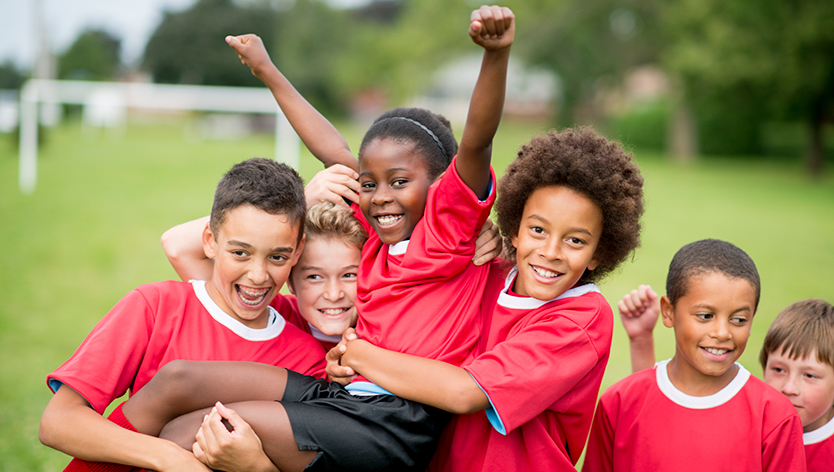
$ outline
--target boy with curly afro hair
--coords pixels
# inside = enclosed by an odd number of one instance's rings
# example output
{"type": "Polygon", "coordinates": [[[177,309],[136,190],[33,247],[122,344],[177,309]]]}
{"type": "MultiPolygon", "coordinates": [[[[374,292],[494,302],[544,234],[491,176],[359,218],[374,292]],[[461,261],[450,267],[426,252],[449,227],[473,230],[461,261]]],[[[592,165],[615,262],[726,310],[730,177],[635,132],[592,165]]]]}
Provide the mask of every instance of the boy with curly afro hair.
{"type": "Polygon", "coordinates": [[[611,345],[613,320],[611,308],[594,283],[610,273],[639,245],[640,220],[643,210],[642,178],[636,165],[618,143],[607,140],[589,129],[570,129],[534,137],[520,152],[498,184],[498,223],[507,243],[507,253],[517,264],[493,262],[482,307],[482,335],[471,358],[461,367],[380,349],[348,333],[336,351],[343,351],[340,365],[328,364],[330,376],[359,372],[394,394],[458,414],[446,431],[432,463],[432,470],[541,470],[572,471],[584,448],[611,345]]]}

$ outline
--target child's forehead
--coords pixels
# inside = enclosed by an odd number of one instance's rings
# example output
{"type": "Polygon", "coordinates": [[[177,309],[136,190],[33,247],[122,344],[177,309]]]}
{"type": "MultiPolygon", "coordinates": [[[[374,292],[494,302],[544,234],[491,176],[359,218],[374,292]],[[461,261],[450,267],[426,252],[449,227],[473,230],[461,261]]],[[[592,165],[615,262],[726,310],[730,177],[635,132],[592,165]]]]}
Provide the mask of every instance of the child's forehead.
{"type": "Polygon", "coordinates": [[[756,293],[757,287],[750,281],[745,278],[733,276],[717,270],[695,270],[686,275],[684,281],[684,285],[686,289],[682,296],[683,297],[691,296],[696,291],[699,296],[717,300],[735,299],[739,301],[745,301],[744,298],[749,298],[748,302],[752,304],[755,312],[756,298],[756,293]]]}
{"type": "Polygon", "coordinates": [[[229,238],[235,235],[250,234],[266,237],[274,235],[290,233],[297,237],[301,228],[300,221],[293,221],[291,215],[284,213],[272,213],[250,204],[244,204],[228,210],[220,223],[218,230],[220,235],[229,238]]]}

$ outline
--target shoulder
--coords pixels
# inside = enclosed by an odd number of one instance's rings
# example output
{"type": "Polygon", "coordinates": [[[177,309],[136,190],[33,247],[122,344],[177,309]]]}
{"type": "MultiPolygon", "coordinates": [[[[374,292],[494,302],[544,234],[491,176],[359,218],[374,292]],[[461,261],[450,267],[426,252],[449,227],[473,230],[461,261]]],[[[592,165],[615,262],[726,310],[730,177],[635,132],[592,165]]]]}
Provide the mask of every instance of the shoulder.
{"type": "Polygon", "coordinates": [[[743,389],[746,393],[748,400],[757,409],[762,412],[765,420],[769,420],[776,423],[780,423],[787,419],[793,418],[796,414],[796,410],[786,396],[763,381],[751,375],[743,389]]]}
{"type": "Polygon", "coordinates": [[[183,300],[194,295],[194,290],[191,283],[185,282],[168,280],[140,285],[125,296],[125,298],[133,298],[131,299],[141,298],[151,305],[155,305],[164,302],[169,302],[175,300],[183,300]]]}
{"type": "Polygon", "coordinates": [[[618,403],[630,401],[634,399],[645,398],[648,391],[657,386],[656,377],[656,367],[631,374],[612,385],[604,391],[600,398],[600,404],[616,402],[618,403]]]}

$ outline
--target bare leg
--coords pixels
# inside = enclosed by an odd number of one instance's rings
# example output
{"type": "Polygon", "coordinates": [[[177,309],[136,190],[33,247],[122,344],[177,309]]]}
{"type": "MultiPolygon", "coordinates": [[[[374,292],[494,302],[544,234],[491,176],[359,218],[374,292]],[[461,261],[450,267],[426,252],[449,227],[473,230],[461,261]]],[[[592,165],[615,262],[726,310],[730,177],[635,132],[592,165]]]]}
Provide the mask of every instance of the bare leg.
{"type": "MultiPolygon", "coordinates": [[[[250,401],[226,405],[235,411],[250,425],[262,441],[264,451],[273,463],[283,472],[303,471],[306,467],[317,455],[317,451],[300,451],[293,435],[289,420],[282,404],[274,401],[250,401]]],[[[174,441],[184,448],[190,450],[195,440],[196,433],[199,429],[204,415],[208,413],[211,409],[205,409],[181,416],[167,424],[161,432],[160,437],[174,441]]]]}
{"type": "Polygon", "coordinates": [[[138,431],[149,435],[158,435],[166,423],[180,416],[193,411],[213,406],[218,401],[228,403],[255,400],[273,401],[282,399],[287,379],[286,369],[269,365],[250,362],[210,361],[187,361],[177,360],[169,363],[162,367],[152,379],[123,405],[122,410],[125,416],[138,431]]]}

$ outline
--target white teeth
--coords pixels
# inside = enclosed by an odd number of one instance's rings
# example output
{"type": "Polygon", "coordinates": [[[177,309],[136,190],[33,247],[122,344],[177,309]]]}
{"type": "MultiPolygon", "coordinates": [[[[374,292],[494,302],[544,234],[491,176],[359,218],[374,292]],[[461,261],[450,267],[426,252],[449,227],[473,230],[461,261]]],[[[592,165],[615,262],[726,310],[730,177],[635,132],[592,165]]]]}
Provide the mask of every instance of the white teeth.
{"type": "Polygon", "coordinates": [[[532,269],[538,274],[543,277],[552,278],[553,278],[559,275],[555,272],[554,272],[544,269],[538,267],[532,266],[532,269]]]}
{"type": "Polygon", "coordinates": [[[376,217],[377,221],[383,226],[387,226],[392,225],[401,219],[403,215],[385,215],[376,217]]]}
{"type": "Polygon", "coordinates": [[[322,309],[318,311],[320,311],[326,315],[335,316],[343,313],[348,310],[345,308],[334,308],[332,309],[322,309]]]}
{"type": "Polygon", "coordinates": [[[260,304],[263,300],[269,291],[269,289],[267,288],[254,291],[246,289],[241,286],[237,286],[240,294],[239,298],[244,304],[254,306],[260,304]],[[251,300],[245,297],[255,297],[255,299],[251,300]]]}
{"type": "Polygon", "coordinates": [[[715,355],[722,355],[730,351],[726,349],[705,348],[704,348],[706,351],[711,353],[715,355]]]}

